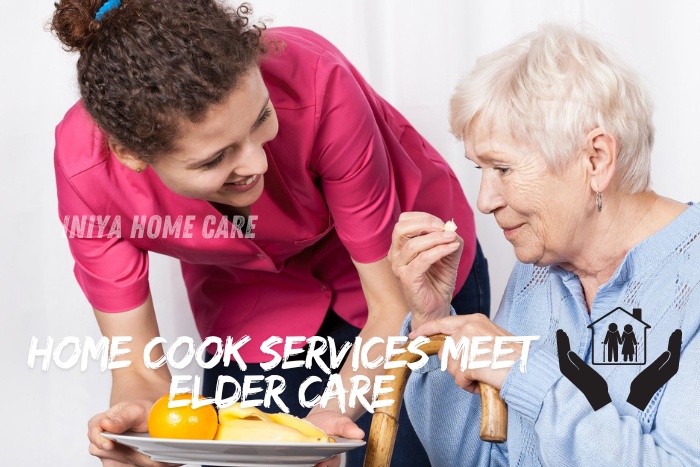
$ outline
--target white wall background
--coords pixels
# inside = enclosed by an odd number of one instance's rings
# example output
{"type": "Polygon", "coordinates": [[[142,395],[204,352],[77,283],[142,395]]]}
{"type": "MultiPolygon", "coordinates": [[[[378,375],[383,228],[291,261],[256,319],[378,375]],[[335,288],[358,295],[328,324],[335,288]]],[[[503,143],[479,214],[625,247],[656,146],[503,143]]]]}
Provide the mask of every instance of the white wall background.
{"type": "MultiPolygon", "coordinates": [[[[563,20],[572,23],[586,22],[642,74],[656,102],[657,141],[653,161],[654,188],[660,193],[679,200],[698,200],[697,178],[700,171],[697,140],[700,118],[700,3],[692,1],[517,0],[481,1],[356,0],[261,0],[252,2],[257,14],[274,18],[273,24],[309,27],[330,39],[353,61],[369,82],[413,123],[454,167],[471,202],[475,203],[480,175],[463,159],[461,146],[447,133],[447,101],[458,78],[470,69],[477,56],[494,50],[544,21],[563,20]]],[[[29,369],[26,362],[31,337],[100,337],[89,306],[72,275],[72,262],[57,216],[52,159],[54,127],[77,98],[73,55],[66,53],[44,27],[53,10],[52,0],[0,3],[0,288],[2,374],[0,378],[0,466],[84,466],[100,464],[87,454],[86,421],[107,406],[111,377],[97,369],[29,369]]],[[[151,284],[163,335],[170,339],[180,335],[196,335],[176,261],[153,255],[151,284]]],[[[493,300],[496,307],[515,257],[492,218],[477,213],[478,234],[490,263],[493,300]]]]}

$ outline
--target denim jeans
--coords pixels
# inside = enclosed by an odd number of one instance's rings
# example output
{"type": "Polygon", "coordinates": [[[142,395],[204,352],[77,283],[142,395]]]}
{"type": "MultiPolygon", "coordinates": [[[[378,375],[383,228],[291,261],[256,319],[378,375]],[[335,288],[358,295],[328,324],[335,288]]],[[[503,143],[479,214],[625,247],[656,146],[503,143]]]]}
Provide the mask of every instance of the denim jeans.
{"type": "MultiPolygon", "coordinates": [[[[310,376],[318,376],[323,382],[310,385],[305,394],[321,394],[329,377],[315,364],[309,370],[304,367],[288,369],[276,368],[270,371],[263,371],[258,364],[249,364],[246,371],[241,371],[236,364],[226,367],[222,364],[204,371],[202,395],[209,397],[214,397],[218,375],[230,375],[241,383],[245,375],[268,375],[275,374],[283,377],[289,390],[281,392],[280,399],[289,409],[290,413],[302,418],[311,410],[300,406],[296,389],[310,376]]],[[[462,288],[453,299],[452,304],[458,314],[482,313],[488,315],[490,307],[490,293],[487,261],[484,257],[478,242],[475,260],[467,280],[462,288]]],[[[402,404],[399,419],[399,425],[391,467],[415,467],[430,466],[427,455],[410,422],[404,405],[402,404]]],[[[338,349],[347,341],[353,342],[360,330],[340,318],[330,309],[328,314],[317,335],[332,337],[338,349]]],[[[349,451],[347,457],[347,467],[361,467],[364,461],[365,447],[349,451]]],[[[356,422],[368,436],[373,414],[365,413],[356,422]]],[[[270,408],[262,409],[273,413],[284,411],[273,400],[270,408]]],[[[328,366],[330,356],[327,352],[324,356],[324,361],[328,366]]],[[[229,397],[233,394],[224,392],[223,397],[229,397]]],[[[296,358],[301,359],[305,358],[303,353],[296,358]]]]}

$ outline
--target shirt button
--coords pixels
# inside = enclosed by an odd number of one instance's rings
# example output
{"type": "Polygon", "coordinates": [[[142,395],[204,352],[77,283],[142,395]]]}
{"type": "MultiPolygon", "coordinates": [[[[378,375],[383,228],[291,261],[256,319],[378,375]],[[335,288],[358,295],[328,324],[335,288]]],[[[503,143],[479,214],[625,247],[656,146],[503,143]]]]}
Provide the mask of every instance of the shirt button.
{"type": "Polygon", "coordinates": [[[322,291],[326,291],[327,290],[327,286],[325,285],[321,285],[320,288],[322,291]]]}
{"type": "Polygon", "coordinates": [[[258,254],[256,255],[258,259],[264,259],[265,257],[265,255],[263,254],[258,254]]]}

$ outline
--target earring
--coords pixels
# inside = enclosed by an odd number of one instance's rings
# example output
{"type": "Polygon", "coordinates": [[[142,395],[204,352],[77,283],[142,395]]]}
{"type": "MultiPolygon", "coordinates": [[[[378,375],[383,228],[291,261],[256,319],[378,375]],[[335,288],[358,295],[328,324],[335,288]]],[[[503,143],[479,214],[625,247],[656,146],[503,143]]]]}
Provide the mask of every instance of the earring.
{"type": "Polygon", "coordinates": [[[600,212],[602,211],[602,195],[600,192],[596,192],[596,196],[595,198],[597,211],[600,212]]]}

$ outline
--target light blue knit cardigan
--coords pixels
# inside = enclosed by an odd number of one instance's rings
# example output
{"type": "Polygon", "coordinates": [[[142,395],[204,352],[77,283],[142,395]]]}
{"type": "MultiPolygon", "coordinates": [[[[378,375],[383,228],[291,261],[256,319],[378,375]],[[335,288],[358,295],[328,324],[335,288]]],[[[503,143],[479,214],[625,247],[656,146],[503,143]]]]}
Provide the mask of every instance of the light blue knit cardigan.
{"type": "MultiPolygon", "coordinates": [[[[410,377],[404,399],[412,422],[428,453],[434,467],[510,465],[515,466],[641,466],[700,465],[700,286],[700,204],[693,204],[670,224],[632,249],[609,281],[599,288],[589,316],[582,288],[577,276],[556,266],[543,268],[517,263],[511,276],[495,322],[515,335],[539,335],[529,354],[525,374],[519,370],[519,361],[512,367],[500,391],[509,408],[508,441],[501,445],[482,442],[479,438],[480,399],[456,386],[449,374],[441,371],[437,356],[410,377]],[[626,402],[631,381],[645,366],[591,366],[607,380],[612,403],[594,412],[583,394],[559,372],[555,333],[560,327],[569,335],[572,350],[591,364],[591,333],[587,326],[617,307],[643,309],[643,320],[651,326],[647,338],[647,365],[667,349],[669,336],[677,327],[683,330],[679,372],[656,394],[643,412],[626,402]]],[[[404,324],[404,335],[410,331],[410,315],[404,324]]],[[[606,334],[603,328],[596,330],[596,335],[606,334]]]]}

